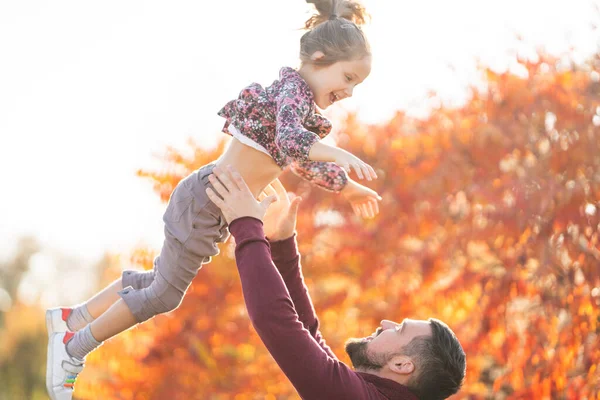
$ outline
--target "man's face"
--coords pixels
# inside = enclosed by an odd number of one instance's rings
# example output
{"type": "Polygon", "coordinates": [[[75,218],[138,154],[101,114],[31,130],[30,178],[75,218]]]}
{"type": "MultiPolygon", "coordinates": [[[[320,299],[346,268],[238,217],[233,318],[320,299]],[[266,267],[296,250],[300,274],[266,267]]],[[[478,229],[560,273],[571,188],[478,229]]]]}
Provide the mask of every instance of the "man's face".
{"type": "Polygon", "coordinates": [[[355,369],[372,369],[379,370],[395,355],[414,338],[419,336],[432,335],[431,327],[429,321],[405,319],[401,323],[397,323],[387,320],[383,320],[380,325],[373,334],[364,338],[356,339],[349,339],[346,343],[346,350],[355,369]]]}

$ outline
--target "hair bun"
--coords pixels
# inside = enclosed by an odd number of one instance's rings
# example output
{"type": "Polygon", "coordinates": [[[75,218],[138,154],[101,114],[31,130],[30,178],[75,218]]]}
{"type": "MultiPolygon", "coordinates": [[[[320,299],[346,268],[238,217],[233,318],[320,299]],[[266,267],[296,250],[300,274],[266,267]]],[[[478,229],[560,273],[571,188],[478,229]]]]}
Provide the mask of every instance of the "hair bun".
{"type": "Polygon", "coordinates": [[[313,4],[318,14],[314,14],[305,22],[305,28],[310,30],[319,25],[331,19],[334,15],[352,22],[359,26],[363,25],[368,21],[369,16],[365,9],[361,4],[354,0],[306,0],[308,4],[313,4]]]}

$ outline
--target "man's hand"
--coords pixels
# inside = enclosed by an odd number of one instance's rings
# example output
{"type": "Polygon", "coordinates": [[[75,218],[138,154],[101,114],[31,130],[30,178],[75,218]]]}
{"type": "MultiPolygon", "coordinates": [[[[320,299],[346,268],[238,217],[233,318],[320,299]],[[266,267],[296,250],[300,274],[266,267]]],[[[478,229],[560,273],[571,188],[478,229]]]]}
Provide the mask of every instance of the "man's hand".
{"type": "Polygon", "coordinates": [[[285,188],[277,178],[259,195],[259,200],[263,200],[269,196],[275,196],[279,199],[270,206],[266,212],[263,222],[263,226],[265,234],[269,240],[276,241],[286,239],[290,237],[294,234],[296,226],[296,217],[301,198],[290,192],[286,192],[285,188]]]}
{"type": "Polygon", "coordinates": [[[341,193],[350,203],[356,215],[365,218],[372,218],[379,213],[378,201],[382,200],[378,193],[369,188],[359,184],[349,178],[348,183],[341,193]]]}
{"type": "Polygon", "coordinates": [[[206,192],[211,201],[220,208],[228,224],[234,220],[243,217],[253,217],[262,220],[270,204],[277,200],[276,195],[270,195],[266,197],[260,202],[255,199],[245,182],[237,170],[230,166],[223,168],[215,167],[212,174],[208,177],[215,190],[207,187],[206,192]]]}

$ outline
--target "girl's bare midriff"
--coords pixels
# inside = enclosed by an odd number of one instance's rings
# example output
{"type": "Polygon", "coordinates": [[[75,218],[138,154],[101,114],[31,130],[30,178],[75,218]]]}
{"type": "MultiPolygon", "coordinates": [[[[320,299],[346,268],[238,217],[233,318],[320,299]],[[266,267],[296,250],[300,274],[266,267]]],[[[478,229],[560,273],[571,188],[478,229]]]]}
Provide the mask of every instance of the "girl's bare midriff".
{"type": "Polygon", "coordinates": [[[281,174],[282,170],[269,155],[243,144],[238,140],[232,137],[231,141],[225,151],[216,162],[216,165],[222,168],[227,165],[231,165],[240,173],[253,194],[257,197],[261,193],[264,188],[281,174]]]}

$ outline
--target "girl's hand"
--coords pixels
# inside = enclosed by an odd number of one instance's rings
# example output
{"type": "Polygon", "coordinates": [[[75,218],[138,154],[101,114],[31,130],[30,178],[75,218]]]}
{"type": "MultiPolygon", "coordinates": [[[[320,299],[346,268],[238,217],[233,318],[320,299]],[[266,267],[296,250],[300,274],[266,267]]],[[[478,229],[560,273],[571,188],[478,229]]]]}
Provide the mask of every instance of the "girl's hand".
{"type": "Polygon", "coordinates": [[[274,194],[266,197],[260,202],[256,200],[241,176],[233,167],[228,166],[224,169],[216,166],[213,170],[213,174],[209,175],[209,179],[215,190],[207,187],[206,192],[211,201],[220,208],[228,224],[236,219],[247,216],[256,218],[262,221],[270,204],[278,200],[274,194]]]}
{"type": "Polygon", "coordinates": [[[287,239],[294,234],[296,226],[296,218],[299,205],[302,199],[291,192],[286,192],[285,188],[277,178],[259,195],[259,200],[263,200],[269,196],[277,196],[279,200],[271,205],[267,210],[263,222],[263,226],[265,234],[270,241],[275,241],[287,239]]]}
{"type": "Polygon", "coordinates": [[[368,180],[377,179],[377,176],[373,168],[352,154],[340,148],[336,148],[334,160],[335,163],[346,170],[349,173],[353,168],[360,179],[366,179],[368,180]]]}
{"type": "Polygon", "coordinates": [[[349,179],[348,183],[341,193],[350,203],[356,215],[365,218],[372,218],[379,213],[378,201],[383,199],[373,190],[357,183],[349,179]]]}

